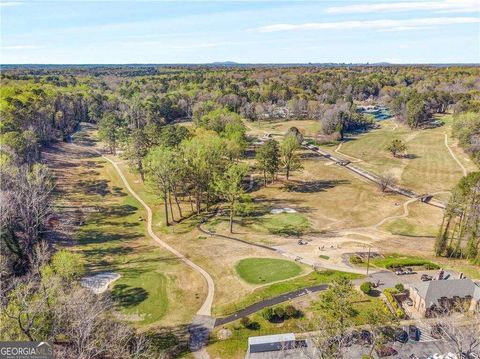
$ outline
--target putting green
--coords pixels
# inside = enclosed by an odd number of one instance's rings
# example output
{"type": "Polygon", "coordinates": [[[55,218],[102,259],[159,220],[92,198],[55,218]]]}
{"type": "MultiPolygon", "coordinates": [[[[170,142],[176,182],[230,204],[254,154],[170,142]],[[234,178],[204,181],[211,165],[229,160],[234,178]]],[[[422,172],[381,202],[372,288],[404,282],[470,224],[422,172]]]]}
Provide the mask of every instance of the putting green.
{"type": "Polygon", "coordinates": [[[298,275],[302,273],[302,268],[296,263],[288,260],[268,258],[248,258],[239,261],[236,265],[236,270],[242,279],[249,283],[256,284],[260,284],[269,283],[290,278],[298,275]]]}

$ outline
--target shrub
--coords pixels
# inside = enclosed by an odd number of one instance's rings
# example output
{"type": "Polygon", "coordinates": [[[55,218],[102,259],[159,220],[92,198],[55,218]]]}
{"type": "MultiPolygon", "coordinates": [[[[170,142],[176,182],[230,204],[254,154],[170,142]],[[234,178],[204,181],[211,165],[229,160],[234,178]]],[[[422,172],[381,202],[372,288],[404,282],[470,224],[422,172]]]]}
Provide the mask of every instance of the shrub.
{"type": "Polygon", "coordinates": [[[350,258],[350,262],[353,264],[359,264],[363,263],[363,259],[361,257],[354,255],[356,256],[351,256],[350,258]]]}
{"type": "Polygon", "coordinates": [[[399,292],[403,292],[405,289],[403,284],[401,283],[399,283],[395,285],[395,290],[396,288],[399,292]]]}
{"type": "Polygon", "coordinates": [[[298,314],[298,310],[292,305],[287,305],[285,309],[285,312],[286,316],[291,317],[296,317],[298,314]]]}
{"type": "Polygon", "coordinates": [[[395,315],[400,319],[406,318],[405,317],[405,313],[393,296],[394,294],[398,293],[397,289],[393,288],[388,288],[384,289],[384,294],[390,304],[394,310],[395,311],[395,315]]]}
{"type": "Polygon", "coordinates": [[[68,281],[72,281],[72,280],[81,276],[84,271],[84,267],[82,259],[80,254],[71,252],[63,249],[54,254],[51,263],[54,271],[62,278],[68,281]]]}
{"type": "Polygon", "coordinates": [[[436,264],[432,263],[426,263],[424,266],[425,269],[429,270],[433,270],[441,268],[436,264]]]}
{"type": "Polygon", "coordinates": [[[366,294],[369,294],[371,292],[372,288],[372,284],[369,282],[365,282],[360,285],[360,287],[361,291],[366,294]]]}
{"type": "Polygon", "coordinates": [[[246,317],[242,317],[240,321],[241,324],[246,328],[248,328],[250,326],[251,322],[250,318],[247,315],[246,317]]]}
{"type": "Polygon", "coordinates": [[[266,320],[270,322],[274,314],[273,311],[273,309],[269,307],[270,308],[264,308],[262,311],[262,317],[266,320]]]}
{"type": "Polygon", "coordinates": [[[285,309],[282,307],[277,307],[274,309],[274,313],[279,319],[283,319],[285,316],[285,309]]]}

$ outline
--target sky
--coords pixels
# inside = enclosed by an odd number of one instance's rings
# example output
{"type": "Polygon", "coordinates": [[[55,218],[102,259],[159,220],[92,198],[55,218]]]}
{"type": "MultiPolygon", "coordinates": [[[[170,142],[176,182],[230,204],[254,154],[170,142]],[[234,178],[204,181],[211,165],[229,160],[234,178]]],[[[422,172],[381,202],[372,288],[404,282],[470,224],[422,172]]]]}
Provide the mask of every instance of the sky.
{"type": "Polygon", "coordinates": [[[402,0],[310,1],[183,1],[12,1],[0,0],[1,23],[0,64],[102,64],[147,63],[204,63],[230,61],[242,63],[371,63],[379,62],[402,63],[480,63],[480,0],[448,0],[406,1],[402,0]]]}

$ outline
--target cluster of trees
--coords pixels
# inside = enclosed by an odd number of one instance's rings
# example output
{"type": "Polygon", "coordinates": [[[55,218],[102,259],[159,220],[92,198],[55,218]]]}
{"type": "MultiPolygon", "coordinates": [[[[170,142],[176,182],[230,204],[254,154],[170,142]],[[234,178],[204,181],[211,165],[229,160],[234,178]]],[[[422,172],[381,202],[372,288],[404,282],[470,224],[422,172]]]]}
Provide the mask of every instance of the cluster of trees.
{"type": "Polygon", "coordinates": [[[94,358],[105,357],[128,358],[154,358],[159,356],[154,349],[152,338],[145,335],[139,335],[129,326],[113,318],[111,312],[114,305],[108,294],[97,296],[92,292],[79,286],[77,280],[84,270],[79,255],[63,250],[57,252],[52,256],[47,246],[41,244],[37,249],[36,261],[25,276],[13,278],[2,299],[2,310],[0,316],[2,324],[0,333],[2,340],[48,341],[53,343],[55,355],[64,358],[94,358]]]}
{"type": "Polygon", "coordinates": [[[33,132],[43,140],[58,135],[68,136],[78,121],[98,121],[107,111],[113,111],[126,119],[128,128],[140,128],[150,123],[165,124],[184,120],[199,119],[212,110],[229,111],[252,121],[268,119],[316,119],[322,122],[322,128],[326,135],[369,126],[369,120],[357,112],[354,103],[370,99],[390,105],[397,115],[413,127],[423,126],[430,118],[433,113],[442,113],[452,106],[457,111],[479,107],[478,70],[474,67],[451,67],[447,68],[395,66],[383,67],[258,67],[224,68],[187,66],[183,67],[104,67],[49,68],[8,68],[2,74],[2,83],[5,89],[2,93],[2,101],[7,102],[7,109],[1,118],[14,114],[9,131],[14,131],[19,124],[25,130],[34,125],[33,132]],[[35,121],[18,121],[17,116],[28,116],[35,113],[35,121]]]}
{"type": "Polygon", "coordinates": [[[476,112],[470,111],[457,114],[453,116],[453,134],[459,141],[459,143],[472,158],[476,162],[480,164],[480,109],[476,112]]]}
{"type": "MultiPolygon", "coordinates": [[[[179,222],[187,215],[194,213],[199,214],[204,210],[208,211],[211,205],[223,200],[227,203],[230,216],[230,231],[233,231],[233,220],[237,206],[244,198],[245,188],[244,180],[249,170],[248,165],[240,162],[248,143],[245,133],[246,131],[240,116],[224,107],[209,104],[204,108],[195,110],[193,127],[187,127],[181,124],[163,125],[152,123],[132,130],[118,114],[108,112],[99,121],[99,134],[113,155],[120,148],[134,170],[138,171],[147,184],[162,200],[164,207],[165,220],[167,227],[172,222],[179,222]]],[[[255,167],[263,173],[265,184],[276,179],[282,169],[288,180],[292,172],[301,170],[302,165],[299,153],[303,137],[298,128],[291,128],[280,144],[276,140],[270,139],[257,149],[255,167]]]]}
{"type": "Polygon", "coordinates": [[[438,113],[445,113],[448,107],[460,99],[454,99],[457,97],[445,92],[435,92],[420,93],[415,90],[405,90],[398,94],[389,102],[392,110],[399,120],[407,124],[414,129],[428,125],[432,120],[433,114],[438,113]]]}
{"type": "MultiPolygon", "coordinates": [[[[412,127],[420,127],[429,122],[433,113],[442,113],[450,108],[455,112],[454,131],[462,146],[478,160],[479,146],[478,115],[461,112],[477,113],[480,109],[477,67],[429,67],[270,67],[215,68],[209,67],[53,67],[13,67],[1,72],[2,90],[0,94],[0,145],[1,225],[0,260],[2,324],[7,322],[1,338],[16,340],[28,338],[54,340],[66,352],[65,357],[93,357],[99,351],[110,357],[127,356],[119,353],[144,353],[143,339],[117,322],[108,322],[111,304],[107,298],[94,296],[75,285],[76,274],[66,279],[62,273],[69,269],[55,270],[54,227],[56,216],[51,196],[55,184],[47,168],[41,164],[41,148],[57,141],[67,141],[82,121],[97,123],[100,135],[112,153],[120,149],[133,167],[163,200],[166,222],[181,220],[187,207],[190,213],[199,213],[220,200],[229,206],[231,229],[235,212],[245,197],[244,177],[249,169],[240,162],[248,142],[242,120],[291,119],[311,118],[321,121],[324,134],[342,137],[345,131],[369,126],[371,121],[356,111],[355,102],[371,99],[389,104],[398,116],[412,127]],[[81,312],[94,326],[83,328],[81,312]],[[186,120],[194,122],[192,129],[175,123],[186,120]],[[122,337],[114,337],[107,327],[117,328],[122,337]],[[71,323],[82,322],[80,333],[71,323]],[[175,219],[174,206],[179,214],[175,219]]],[[[478,176],[473,174],[462,181],[453,195],[438,241],[438,254],[465,257],[478,262],[478,176]]],[[[297,129],[292,128],[282,141],[268,140],[256,149],[255,167],[263,176],[265,185],[276,180],[281,170],[288,180],[292,172],[302,169],[299,151],[303,138],[297,129]]]]}
{"type": "MultiPolygon", "coordinates": [[[[480,265],[480,172],[472,172],[462,178],[452,192],[442,223],[437,236],[434,249],[436,255],[457,258],[464,258],[475,264],[480,265]]],[[[474,162],[480,164],[480,109],[474,102],[464,101],[459,103],[453,116],[452,133],[459,141],[460,146],[468,153],[474,162]]]]}
{"type": "Polygon", "coordinates": [[[435,251],[436,255],[457,258],[465,258],[476,264],[480,264],[480,172],[473,172],[463,177],[453,191],[443,218],[442,224],[436,239],[435,246],[435,251]]]}

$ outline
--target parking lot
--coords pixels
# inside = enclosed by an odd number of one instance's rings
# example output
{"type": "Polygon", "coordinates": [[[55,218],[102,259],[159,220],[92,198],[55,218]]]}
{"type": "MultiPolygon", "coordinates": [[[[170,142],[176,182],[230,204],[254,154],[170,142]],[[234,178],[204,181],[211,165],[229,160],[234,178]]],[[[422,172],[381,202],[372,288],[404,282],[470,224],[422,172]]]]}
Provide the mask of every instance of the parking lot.
{"type": "MultiPolygon", "coordinates": [[[[404,359],[409,359],[412,354],[422,359],[427,358],[434,357],[434,355],[445,355],[452,352],[452,347],[441,340],[436,340],[429,335],[423,332],[421,327],[422,334],[419,342],[410,340],[406,343],[395,342],[387,344],[387,346],[391,347],[397,351],[397,355],[390,356],[387,358],[404,359]]],[[[358,359],[364,354],[369,354],[371,347],[356,345],[347,348],[347,350],[344,357],[350,359],[358,359]]],[[[374,351],[374,358],[378,357],[374,351]]]]}

